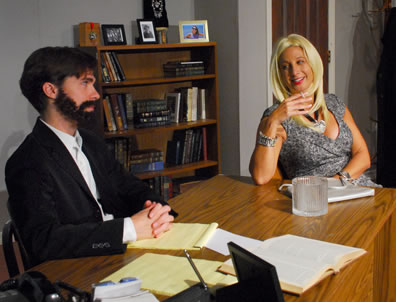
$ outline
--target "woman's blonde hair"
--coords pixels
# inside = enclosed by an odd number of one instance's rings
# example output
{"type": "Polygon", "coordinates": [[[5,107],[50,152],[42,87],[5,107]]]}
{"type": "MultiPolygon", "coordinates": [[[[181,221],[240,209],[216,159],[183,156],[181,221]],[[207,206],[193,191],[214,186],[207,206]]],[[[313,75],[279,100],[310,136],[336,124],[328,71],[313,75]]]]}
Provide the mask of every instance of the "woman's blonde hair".
{"type": "MultiPolygon", "coordinates": [[[[283,52],[288,48],[292,46],[300,47],[303,51],[308,63],[312,69],[314,79],[307,92],[310,95],[314,95],[314,104],[309,113],[315,112],[321,108],[323,113],[325,122],[328,122],[329,114],[325,101],[323,91],[323,64],[320,55],[314,46],[307,39],[300,35],[296,34],[291,34],[280,39],[276,44],[273,51],[270,68],[272,88],[275,98],[281,102],[291,95],[286,85],[282,81],[280,72],[279,59],[283,52]]],[[[318,131],[318,129],[314,128],[311,122],[309,122],[301,116],[293,116],[292,118],[298,123],[318,131]]]]}

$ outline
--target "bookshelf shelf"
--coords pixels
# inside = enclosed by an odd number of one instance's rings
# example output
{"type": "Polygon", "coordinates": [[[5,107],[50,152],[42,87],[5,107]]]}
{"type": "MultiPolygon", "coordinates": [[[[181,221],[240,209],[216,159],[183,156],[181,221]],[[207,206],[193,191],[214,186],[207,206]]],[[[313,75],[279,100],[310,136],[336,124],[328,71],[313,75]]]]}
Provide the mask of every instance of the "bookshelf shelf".
{"type": "Polygon", "coordinates": [[[158,84],[173,83],[193,81],[208,79],[212,79],[216,78],[216,75],[212,74],[206,74],[197,76],[179,77],[168,77],[148,78],[134,79],[118,82],[102,83],[102,87],[115,87],[134,86],[141,85],[158,84]]]}
{"type": "Polygon", "coordinates": [[[158,176],[171,175],[175,175],[187,172],[196,171],[194,170],[211,167],[216,167],[219,163],[215,161],[206,160],[208,161],[203,161],[186,164],[182,165],[166,167],[163,170],[150,172],[140,173],[134,174],[141,179],[147,179],[152,178],[158,176]]]}
{"type": "Polygon", "coordinates": [[[218,122],[216,120],[212,120],[206,119],[207,120],[203,120],[192,122],[186,122],[174,124],[166,125],[167,126],[149,128],[137,129],[129,129],[125,131],[121,131],[107,132],[104,133],[105,138],[112,138],[129,136],[143,134],[148,134],[156,132],[163,132],[172,130],[185,129],[191,128],[194,127],[200,127],[210,125],[214,125],[218,122]]]}
{"type": "Polygon", "coordinates": [[[219,128],[217,65],[217,42],[207,42],[204,43],[124,45],[110,46],[82,47],[83,50],[98,58],[97,75],[97,88],[102,97],[114,95],[131,95],[132,101],[150,99],[164,99],[165,95],[189,87],[197,87],[205,92],[206,119],[189,122],[172,123],[168,125],[151,128],[131,128],[121,131],[109,131],[105,118],[105,113],[102,100],[97,109],[99,120],[96,129],[109,143],[124,141],[128,141],[127,151],[150,149],[157,149],[163,152],[165,166],[163,170],[135,174],[140,178],[147,179],[166,175],[175,178],[189,176],[210,177],[221,173],[220,161],[219,128]],[[191,162],[200,157],[198,161],[172,166],[166,163],[167,145],[168,141],[172,140],[175,131],[191,130],[199,136],[200,142],[205,148],[195,147],[203,153],[194,153],[196,156],[191,162]],[[187,76],[167,77],[164,72],[164,64],[172,61],[202,61],[204,74],[187,76]],[[108,63],[109,59],[120,66],[124,75],[124,81],[104,81],[102,67],[108,63]],[[202,142],[205,133],[205,143],[202,142]]]}

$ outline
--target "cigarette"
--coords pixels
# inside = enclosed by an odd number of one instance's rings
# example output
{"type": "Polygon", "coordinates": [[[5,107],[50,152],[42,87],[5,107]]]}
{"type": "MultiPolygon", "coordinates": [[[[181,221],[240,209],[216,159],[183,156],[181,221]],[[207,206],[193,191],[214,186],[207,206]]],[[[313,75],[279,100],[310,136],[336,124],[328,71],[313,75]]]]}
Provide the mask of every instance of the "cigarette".
{"type": "Polygon", "coordinates": [[[304,92],[300,92],[301,97],[304,98],[305,97],[304,92]]]}

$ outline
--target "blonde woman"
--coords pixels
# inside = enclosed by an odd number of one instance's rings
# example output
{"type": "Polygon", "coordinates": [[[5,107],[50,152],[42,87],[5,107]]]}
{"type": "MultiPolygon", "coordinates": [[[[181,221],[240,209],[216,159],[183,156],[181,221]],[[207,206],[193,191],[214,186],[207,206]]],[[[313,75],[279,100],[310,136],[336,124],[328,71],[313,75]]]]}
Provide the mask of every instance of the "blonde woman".
{"type": "Polygon", "coordinates": [[[370,167],[370,157],[366,143],[345,104],[335,94],[323,94],[323,65],[319,54],[313,45],[305,38],[296,34],[292,34],[279,40],[275,46],[271,61],[270,71],[273,90],[277,102],[265,111],[262,119],[258,127],[256,144],[250,162],[250,172],[257,185],[265,184],[273,177],[279,160],[286,178],[290,179],[298,176],[313,175],[341,178],[363,185],[375,186],[377,185],[362,173],[370,167]]]}

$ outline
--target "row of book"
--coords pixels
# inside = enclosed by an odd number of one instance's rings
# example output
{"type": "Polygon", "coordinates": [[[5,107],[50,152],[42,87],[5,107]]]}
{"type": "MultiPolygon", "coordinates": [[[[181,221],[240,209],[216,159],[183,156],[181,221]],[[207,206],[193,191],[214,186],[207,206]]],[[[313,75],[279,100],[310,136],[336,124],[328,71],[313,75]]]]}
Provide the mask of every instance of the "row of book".
{"type": "Polygon", "coordinates": [[[136,142],[134,137],[128,137],[116,138],[107,141],[108,147],[111,151],[116,159],[121,163],[125,170],[135,173],[139,173],[151,171],[158,171],[164,169],[165,163],[169,165],[181,165],[208,159],[207,148],[207,131],[206,127],[198,127],[200,128],[175,130],[173,134],[172,140],[167,142],[166,161],[164,159],[164,152],[158,149],[151,148],[149,149],[136,150],[136,142]]]}
{"type": "Polygon", "coordinates": [[[204,61],[170,61],[165,64],[163,64],[163,69],[165,78],[166,77],[174,77],[185,76],[202,75],[206,72],[205,71],[204,61]]]}
{"type": "Polygon", "coordinates": [[[167,105],[170,110],[170,117],[171,121],[175,123],[183,122],[198,121],[196,120],[206,119],[206,89],[195,87],[183,87],[174,92],[166,94],[167,105]]]}
{"type": "Polygon", "coordinates": [[[112,140],[108,140],[107,143],[108,147],[113,154],[115,158],[119,161],[126,171],[134,173],[139,173],[151,171],[158,171],[164,169],[164,160],[163,151],[156,149],[151,149],[135,150],[135,143],[133,137],[127,138],[117,138],[112,140]]]}
{"type": "Polygon", "coordinates": [[[113,51],[106,51],[101,53],[101,69],[103,82],[107,83],[112,82],[117,82],[126,80],[126,77],[118,58],[117,54],[113,51]]]}
{"type": "Polygon", "coordinates": [[[182,193],[183,193],[197,185],[201,182],[207,179],[207,177],[199,176],[191,176],[174,178],[174,177],[170,175],[164,176],[158,176],[148,179],[143,180],[149,185],[149,187],[153,190],[158,194],[162,196],[165,201],[167,201],[172,198],[182,193]]]}
{"type": "Polygon", "coordinates": [[[166,100],[158,99],[151,99],[137,100],[133,101],[130,93],[125,94],[117,94],[105,95],[103,99],[103,105],[106,128],[110,131],[122,131],[134,128],[140,128],[157,127],[167,125],[171,123],[171,113],[166,100]]]}
{"type": "Polygon", "coordinates": [[[149,187],[164,199],[164,201],[168,201],[170,199],[174,196],[173,188],[173,184],[172,177],[170,176],[156,176],[156,177],[144,180],[149,186],[149,187]]]}
{"type": "Polygon", "coordinates": [[[200,128],[177,130],[174,131],[172,140],[167,142],[166,162],[169,164],[176,165],[186,164],[199,161],[208,159],[207,152],[207,132],[206,127],[200,127],[200,128]]]}
{"type": "Polygon", "coordinates": [[[105,95],[103,99],[103,109],[105,117],[105,120],[108,131],[121,131],[131,129],[134,127],[134,123],[133,102],[131,94],[112,94],[110,95],[105,95]]]}
{"type": "Polygon", "coordinates": [[[206,119],[206,89],[195,87],[183,87],[174,92],[167,93],[164,99],[149,99],[133,100],[131,93],[116,93],[103,96],[103,106],[105,126],[108,131],[122,131],[134,128],[160,127],[171,123],[188,122],[206,119]]]}

